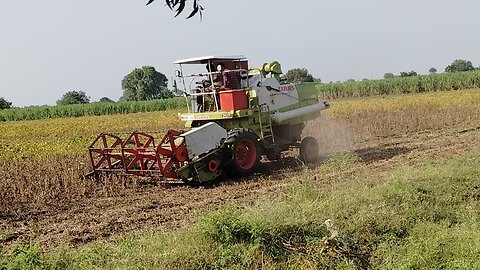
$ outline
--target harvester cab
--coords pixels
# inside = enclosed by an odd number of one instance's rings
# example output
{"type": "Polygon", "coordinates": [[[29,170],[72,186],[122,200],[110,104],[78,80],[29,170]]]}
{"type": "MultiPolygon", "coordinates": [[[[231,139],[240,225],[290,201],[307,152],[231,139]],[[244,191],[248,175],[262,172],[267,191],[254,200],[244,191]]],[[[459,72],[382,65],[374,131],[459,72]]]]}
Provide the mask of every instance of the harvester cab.
{"type": "Polygon", "coordinates": [[[211,182],[224,173],[233,177],[249,175],[257,170],[262,156],[266,156],[270,160],[281,159],[283,153],[299,147],[300,158],[305,162],[315,162],[319,153],[319,145],[315,138],[302,135],[306,122],[320,116],[320,111],[329,107],[328,101],[319,101],[314,83],[283,84],[280,79],[281,67],[277,61],[264,64],[256,68],[250,68],[247,59],[243,56],[208,56],[180,60],[173,62],[179,65],[174,84],[182,92],[187,104],[187,112],[179,114],[179,118],[185,122],[186,132],[171,129],[162,138],[142,132],[133,132],[125,140],[114,134],[101,133],[90,146],[89,151],[94,174],[105,172],[118,172],[135,174],[143,176],[152,175],[159,175],[169,179],[179,179],[187,183],[196,184],[211,182]],[[190,68],[196,72],[191,73],[185,71],[190,68]]]}

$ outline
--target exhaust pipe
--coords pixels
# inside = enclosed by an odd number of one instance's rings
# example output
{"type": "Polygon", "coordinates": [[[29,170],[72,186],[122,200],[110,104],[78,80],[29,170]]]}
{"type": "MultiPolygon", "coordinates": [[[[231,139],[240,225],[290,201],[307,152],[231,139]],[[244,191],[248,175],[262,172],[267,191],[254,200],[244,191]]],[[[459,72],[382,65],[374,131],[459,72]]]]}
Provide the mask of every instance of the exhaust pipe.
{"type": "Polygon", "coordinates": [[[272,122],[276,124],[280,124],[288,120],[305,115],[318,112],[325,109],[329,107],[331,105],[326,101],[324,101],[319,103],[303,107],[289,111],[285,112],[278,112],[272,115],[271,118],[272,122]]]}

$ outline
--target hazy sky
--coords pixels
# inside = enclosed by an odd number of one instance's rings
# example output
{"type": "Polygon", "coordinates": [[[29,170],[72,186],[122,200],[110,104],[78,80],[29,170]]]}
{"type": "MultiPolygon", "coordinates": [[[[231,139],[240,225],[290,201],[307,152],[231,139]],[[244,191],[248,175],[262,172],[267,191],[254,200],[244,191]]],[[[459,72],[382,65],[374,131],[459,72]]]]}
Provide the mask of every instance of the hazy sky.
{"type": "Polygon", "coordinates": [[[250,66],[273,60],[279,61],[284,71],[298,67],[307,68],[311,74],[325,82],[350,79],[381,78],[385,72],[397,73],[412,70],[425,74],[431,66],[441,71],[456,58],[471,60],[475,66],[480,65],[480,21],[478,17],[480,0],[370,0],[304,1],[252,0],[201,0],[205,9],[202,22],[198,17],[186,20],[190,7],[178,18],[159,0],[146,8],[144,0],[94,0],[72,1],[59,0],[39,1],[32,0],[16,1],[0,0],[0,94],[16,106],[54,104],[66,91],[84,89],[94,102],[104,96],[117,100],[122,95],[120,83],[123,77],[136,67],[151,65],[170,79],[176,67],[171,63],[178,59],[203,55],[242,54],[249,58],[250,66]]]}

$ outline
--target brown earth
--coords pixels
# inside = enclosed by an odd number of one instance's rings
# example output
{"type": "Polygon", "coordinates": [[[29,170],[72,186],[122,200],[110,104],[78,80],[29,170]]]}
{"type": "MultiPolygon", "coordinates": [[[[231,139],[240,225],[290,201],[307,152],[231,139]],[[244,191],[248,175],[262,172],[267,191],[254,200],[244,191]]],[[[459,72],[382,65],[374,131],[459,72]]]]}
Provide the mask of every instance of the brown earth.
{"type": "MultiPolygon", "coordinates": [[[[154,182],[138,182],[135,187],[126,189],[114,196],[97,196],[81,199],[61,205],[28,205],[15,213],[0,213],[0,232],[3,232],[3,244],[8,247],[24,242],[40,242],[43,249],[50,249],[62,245],[76,246],[100,239],[108,239],[140,229],[150,229],[158,231],[167,231],[187,225],[193,221],[199,212],[216,208],[225,203],[250,203],[266,195],[274,195],[284,189],[303,168],[300,162],[291,156],[281,161],[262,163],[262,174],[255,175],[247,179],[220,182],[214,186],[206,187],[172,186],[161,185],[154,182]]],[[[449,158],[480,147],[480,127],[473,126],[467,127],[459,125],[445,129],[429,130],[414,133],[362,139],[369,136],[354,136],[348,133],[348,129],[335,123],[331,123],[330,132],[318,136],[319,141],[329,146],[324,150],[325,160],[330,155],[344,150],[357,154],[361,166],[373,172],[385,173],[402,165],[414,165],[428,158],[449,158]]],[[[319,182],[329,177],[339,177],[350,172],[339,172],[334,175],[325,175],[318,178],[315,176],[323,174],[318,164],[309,169],[319,182]]]]}

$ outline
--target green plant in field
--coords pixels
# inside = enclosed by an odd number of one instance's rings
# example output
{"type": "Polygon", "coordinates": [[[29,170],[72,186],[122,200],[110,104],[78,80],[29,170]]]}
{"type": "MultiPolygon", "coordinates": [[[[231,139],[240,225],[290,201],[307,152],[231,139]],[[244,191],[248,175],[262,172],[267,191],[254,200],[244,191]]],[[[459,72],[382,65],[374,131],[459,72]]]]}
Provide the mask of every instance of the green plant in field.
{"type": "MultiPolygon", "coordinates": [[[[7,268],[6,261],[3,249],[3,240],[0,243],[0,270],[6,270],[7,268]]],[[[0,230],[0,239],[5,239],[4,238],[4,236],[2,232],[0,230]]]]}
{"type": "Polygon", "coordinates": [[[221,246],[223,251],[227,250],[228,259],[243,257],[237,247],[242,246],[242,250],[253,248],[258,253],[268,257],[268,261],[274,264],[291,264],[292,260],[302,257],[308,262],[319,267],[350,266],[356,266],[360,267],[368,265],[368,255],[356,241],[333,225],[330,220],[326,221],[318,211],[318,206],[311,202],[318,200],[318,195],[309,182],[298,185],[293,185],[286,197],[252,207],[240,208],[233,206],[227,206],[218,211],[204,215],[195,228],[195,232],[221,246]]]}
{"type": "Polygon", "coordinates": [[[19,269],[17,270],[24,269],[46,269],[45,264],[39,250],[39,245],[34,245],[32,246],[23,246],[15,248],[11,253],[9,262],[6,267],[6,269],[19,269]]]}
{"type": "Polygon", "coordinates": [[[418,170],[401,170],[388,185],[379,189],[377,194],[381,195],[386,207],[390,212],[390,216],[385,212],[380,220],[384,227],[389,228],[402,226],[404,233],[394,235],[389,238],[383,238],[376,251],[377,258],[384,258],[379,264],[382,268],[423,269],[427,268],[440,269],[476,269],[480,267],[478,256],[480,249],[480,243],[472,239],[480,238],[480,218],[480,204],[476,196],[480,193],[477,185],[480,172],[480,156],[478,152],[473,152],[453,161],[443,162],[433,161],[418,170]]]}

